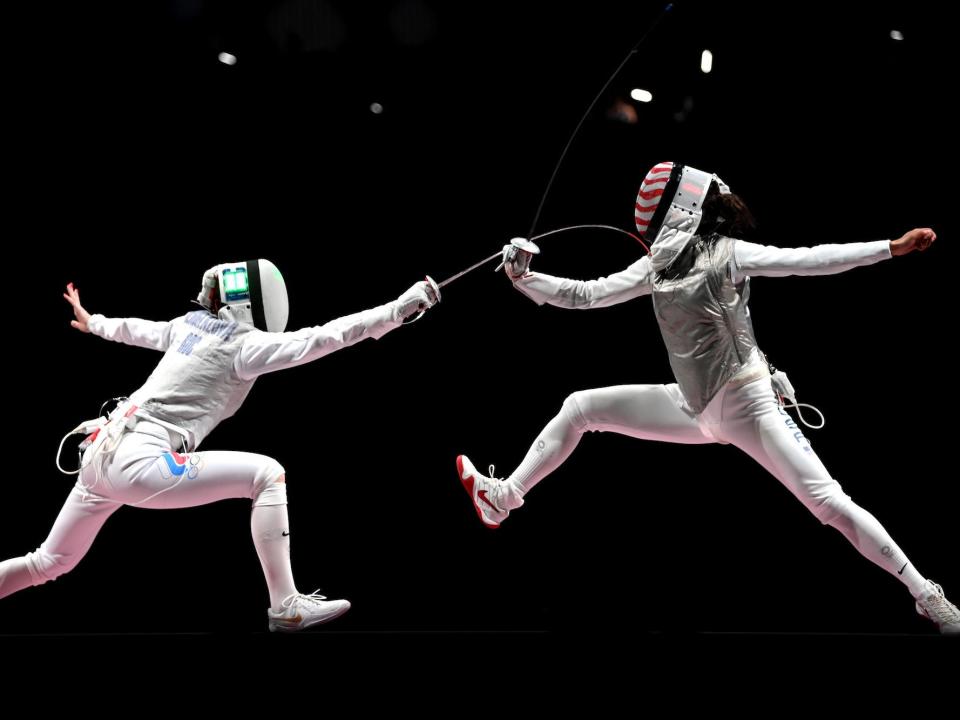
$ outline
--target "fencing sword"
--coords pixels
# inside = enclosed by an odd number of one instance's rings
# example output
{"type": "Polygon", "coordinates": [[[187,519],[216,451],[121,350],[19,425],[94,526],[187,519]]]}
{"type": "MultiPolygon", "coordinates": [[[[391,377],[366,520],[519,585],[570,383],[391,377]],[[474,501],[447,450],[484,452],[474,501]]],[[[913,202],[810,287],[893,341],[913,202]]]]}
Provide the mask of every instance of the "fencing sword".
{"type": "MultiPolygon", "coordinates": [[[[441,296],[440,289],[448,285],[471,272],[496,259],[504,256],[504,252],[501,250],[438,283],[430,276],[426,274],[425,279],[436,298],[435,302],[440,302],[441,296]]],[[[539,247],[529,239],[517,237],[511,240],[510,245],[533,254],[539,254],[539,247]]],[[[405,322],[404,324],[411,324],[421,318],[427,310],[423,309],[411,320],[405,322]]],[[[505,262],[505,258],[496,269],[501,269],[505,262]]]]}
{"type": "MultiPolygon", "coordinates": [[[[441,288],[453,282],[463,276],[499,257],[503,256],[503,251],[501,250],[461,271],[441,282],[437,286],[441,288]]],[[[540,250],[536,243],[529,239],[518,237],[511,239],[510,244],[518,249],[529,252],[532,254],[539,254],[540,250]]],[[[498,271],[503,267],[504,261],[494,270],[498,271]]]]}
{"type": "MultiPolygon", "coordinates": [[[[649,249],[640,237],[630,232],[614,226],[598,224],[582,224],[550,230],[528,239],[519,237],[511,239],[510,245],[521,250],[535,255],[540,253],[539,247],[535,241],[553,235],[565,232],[582,229],[601,229],[613,231],[629,236],[638,242],[649,255],[649,249]]],[[[501,262],[494,270],[499,271],[505,263],[503,249],[438,283],[428,274],[425,279],[436,297],[435,303],[440,301],[440,289],[497,258],[502,258],[501,262]]],[[[418,315],[403,324],[410,324],[420,319],[425,313],[425,309],[420,311],[418,315]]]]}
{"type": "MultiPolygon", "coordinates": [[[[574,140],[587,118],[610,85],[657,27],[665,16],[673,10],[673,3],[667,3],[610,76],[585,111],[563,149],[551,175],[537,209],[528,235],[532,236],[534,232],[547,198],[561,166],[574,140]]],[[[612,226],[591,224],[561,228],[528,238],[513,238],[509,243],[519,249],[539,255],[539,248],[534,241],[546,236],[570,230],[586,228],[600,228],[620,232],[638,240],[649,255],[649,249],[638,236],[622,229],[612,226]]],[[[472,265],[466,269],[438,283],[428,275],[424,278],[437,298],[435,302],[440,302],[440,289],[497,258],[503,256],[504,260],[495,270],[501,269],[505,262],[505,256],[502,250],[472,265]]],[[[424,309],[406,325],[419,320],[425,313],[424,309]]]]}
{"type": "MultiPolygon", "coordinates": [[[[649,255],[649,249],[640,237],[630,232],[614,226],[595,224],[582,224],[559,228],[542,233],[531,238],[516,237],[509,241],[512,246],[535,255],[540,253],[540,248],[534,241],[539,240],[548,236],[578,229],[603,229],[617,232],[627,235],[638,242],[649,255]]],[[[428,275],[427,280],[436,291],[439,299],[439,289],[444,287],[493,260],[504,255],[503,249],[436,284],[428,275]]],[[[506,262],[502,261],[494,270],[499,271],[506,262]]]]}

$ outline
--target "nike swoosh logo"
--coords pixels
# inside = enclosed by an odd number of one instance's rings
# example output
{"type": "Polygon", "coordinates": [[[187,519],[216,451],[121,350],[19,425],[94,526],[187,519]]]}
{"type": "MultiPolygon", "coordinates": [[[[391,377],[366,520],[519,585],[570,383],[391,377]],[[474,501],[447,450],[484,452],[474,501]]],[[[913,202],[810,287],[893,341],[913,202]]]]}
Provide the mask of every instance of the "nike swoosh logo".
{"type": "Polygon", "coordinates": [[[287,617],[281,618],[274,618],[278,622],[293,624],[299,624],[302,620],[302,615],[298,614],[292,617],[286,618],[287,617]]]}
{"type": "Polygon", "coordinates": [[[478,497],[491,508],[495,511],[501,512],[487,497],[487,492],[484,488],[478,492],[478,497]]]}
{"type": "Polygon", "coordinates": [[[903,565],[903,566],[898,572],[899,575],[902,575],[903,572],[906,567],[909,563],[908,562],[903,565]]]}
{"type": "Polygon", "coordinates": [[[290,535],[289,531],[284,531],[283,533],[282,531],[282,536],[288,536],[290,535]]]}

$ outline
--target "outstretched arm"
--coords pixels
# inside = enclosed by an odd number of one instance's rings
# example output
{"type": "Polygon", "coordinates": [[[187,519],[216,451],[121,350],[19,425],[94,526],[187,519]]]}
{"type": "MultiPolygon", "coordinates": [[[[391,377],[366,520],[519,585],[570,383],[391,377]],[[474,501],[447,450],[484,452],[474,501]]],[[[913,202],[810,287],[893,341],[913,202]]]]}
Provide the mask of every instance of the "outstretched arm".
{"type": "Polygon", "coordinates": [[[164,351],[169,347],[171,323],[150,321],[137,318],[106,318],[102,315],[89,313],[81,306],[79,291],[70,282],[63,296],[73,308],[75,319],[71,321],[71,326],[85,333],[92,333],[102,338],[135,346],[164,351]]]}
{"type": "Polygon", "coordinates": [[[649,257],[645,256],[624,270],[609,276],[585,281],[568,279],[528,271],[531,254],[508,245],[504,249],[504,269],[516,289],[540,305],[546,303],[559,307],[571,309],[588,309],[612,306],[649,293],[652,271],[649,257]]]}
{"type": "Polygon", "coordinates": [[[812,247],[782,248],[761,245],[741,240],[735,241],[735,282],[744,276],[768,276],[779,277],[793,275],[824,275],[840,273],[858,267],[873,264],[896,255],[902,255],[917,250],[924,251],[937,237],[930,228],[917,228],[892,241],[861,242],[840,244],[825,244],[812,247]]]}
{"type": "Polygon", "coordinates": [[[377,339],[403,324],[403,320],[435,304],[438,299],[426,281],[416,284],[396,300],[374,308],[339,318],[320,326],[305,328],[294,332],[272,333],[258,331],[249,333],[234,363],[235,370],[242,379],[251,379],[259,375],[307,363],[368,338],[377,339]]]}

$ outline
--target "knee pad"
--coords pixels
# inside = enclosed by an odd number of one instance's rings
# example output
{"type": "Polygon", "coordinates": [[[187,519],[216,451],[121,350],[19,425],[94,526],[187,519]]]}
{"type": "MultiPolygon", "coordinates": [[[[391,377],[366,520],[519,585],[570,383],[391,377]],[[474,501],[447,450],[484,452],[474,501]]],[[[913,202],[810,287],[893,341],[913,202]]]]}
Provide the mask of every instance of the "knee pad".
{"type": "Polygon", "coordinates": [[[583,394],[579,392],[574,392],[567,397],[563,404],[562,409],[566,417],[573,427],[581,433],[587,429],[588,424],[582,410],[580,399],[577,397],[583,394]]]}
{"type": "Polygon", "coordinates": [[[254,481],[254,487],[255,493],[253,499],[253,506],[270,506],[287,504],[286,483],[277,482],[278,478],[285,474],[284,468],[271,459],[257,474],[254,481]]]}

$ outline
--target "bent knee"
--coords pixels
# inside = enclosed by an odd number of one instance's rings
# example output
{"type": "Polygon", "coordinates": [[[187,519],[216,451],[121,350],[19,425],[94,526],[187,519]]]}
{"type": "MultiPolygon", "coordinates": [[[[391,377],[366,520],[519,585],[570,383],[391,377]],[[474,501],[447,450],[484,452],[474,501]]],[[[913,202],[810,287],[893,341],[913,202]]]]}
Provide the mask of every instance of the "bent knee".
{"type": "Polygon", "coordinates": [[[583,409],[585,404],[586,397],[586,393],[582,391],[577,391],[567,396],[562,406],[562,411],[569,423],[579,432],[583,432],[589,429],[589,423],[583,409]]]}
{"type": "Polygon", "coordinates": [[[266,458],[263,466],[258,469],[254,482],[253,505],[258,506],[283,505],[287,503],[286,493],[285,470],[279,463],[270,458],[266,458]]]}
{"type": "Polygon", "coordinates": [[[285,482],[285,470],[282,465],[272,458],[265,456],[259,456],[260,461],[254,472],[253,485],[253,497],[255,498],[273,484],[285,482]]]}
{"type": "Polygon", "coordinates": [[[39,585],[52,581],[74,569],[78,565],[80,557],[70,554],[57,554],[49,553],[42,546],[36,551],[25,555],[27,568],[34,586],[39,585]]]}

